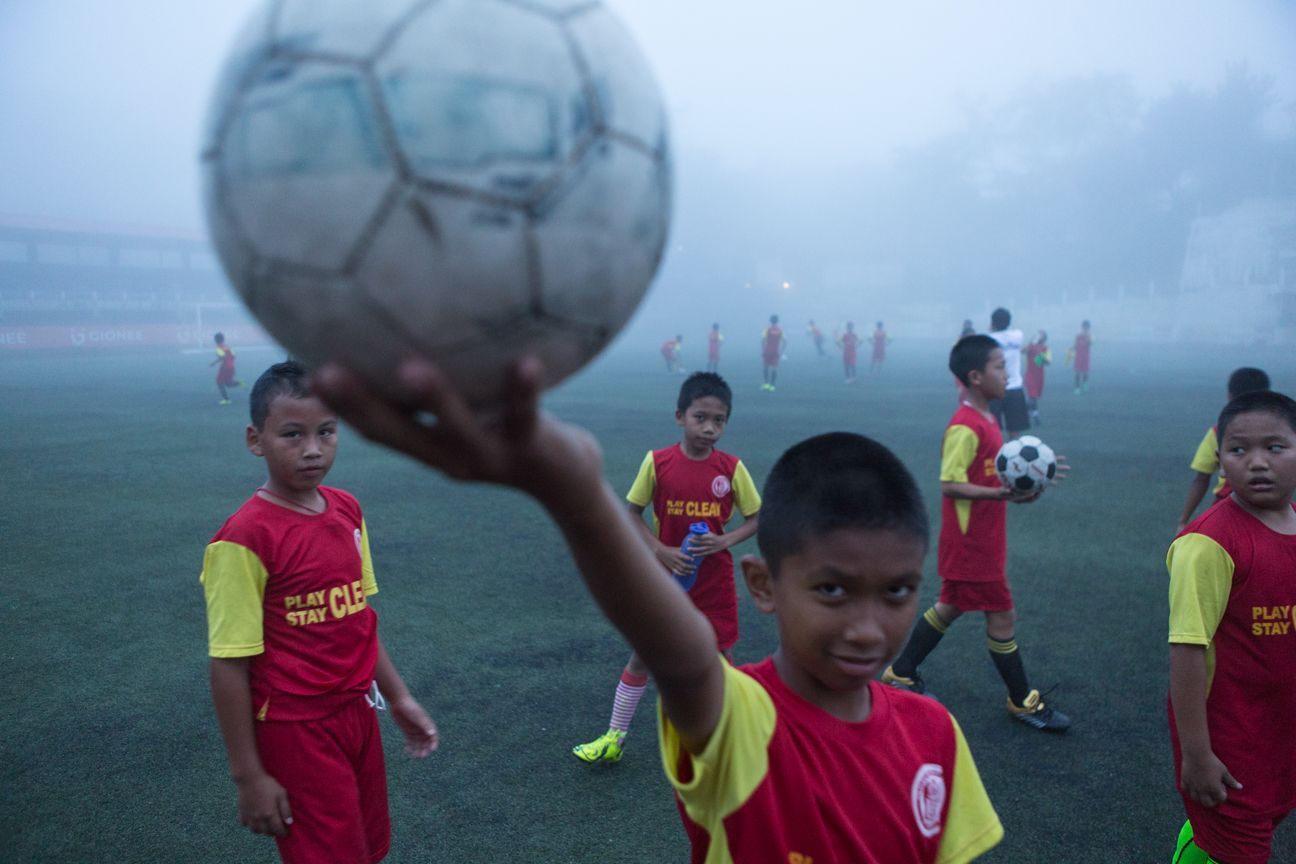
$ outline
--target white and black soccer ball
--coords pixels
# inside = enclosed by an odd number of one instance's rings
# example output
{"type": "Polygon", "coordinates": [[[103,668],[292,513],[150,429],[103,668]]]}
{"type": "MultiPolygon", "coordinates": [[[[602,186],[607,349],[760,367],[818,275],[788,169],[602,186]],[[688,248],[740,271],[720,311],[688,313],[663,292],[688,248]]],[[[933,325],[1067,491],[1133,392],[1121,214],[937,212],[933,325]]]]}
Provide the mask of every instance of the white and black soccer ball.
{"type": "Polygon", "coordinates": [[[1005,443],[996,456],[995,465],[998,474],[1004,484],[1017,492],[1028,494],[1041,490],[1054,478],[1057,468],[1056,458],[1052,449],[1037,437],[1027,435],[1005,443]]]}
{"type": "Polygon", "coordinates": [[[263,0],[235,42],[217,84],[204,135],[202,158],[208,226],[226,273],[253,313],[281,344],[308,363],[339,359],[382,385],[400,358],[413,350],[432,356],[476,405],[495,401],[509,360],[524,349],[540,355],[549,386],[585,364],[616,335],[637,307],[660,263],[668,229],[672,174],[664,107],[649,67],[626,31],[602,3],[580,0],[263,0]]]}

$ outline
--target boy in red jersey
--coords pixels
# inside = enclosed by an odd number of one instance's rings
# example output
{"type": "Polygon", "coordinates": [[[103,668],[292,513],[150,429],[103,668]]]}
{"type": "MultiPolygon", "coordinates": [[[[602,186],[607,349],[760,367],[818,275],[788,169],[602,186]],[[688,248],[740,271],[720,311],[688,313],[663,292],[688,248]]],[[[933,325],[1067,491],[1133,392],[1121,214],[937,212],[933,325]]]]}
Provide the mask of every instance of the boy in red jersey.
{"type": "Polygon", "coordinates": [[[769,325],[762,333],[761,340],[763,371],[763,379],[762,390],[773,392],[775,388],[779,362],[786,345],[786,341],[782,330],[778,322],[780,317],[776,314],[772,314],[769,319],[769,325]]]}
{"type": "Polygon", "coordinates": [[[670,339],[663,343],[660,350],[666,364],[667,371],[671,374],[682,374],[684,370],[681,361],[682,335],[676,335],[674,339],[670,339]]]}
{"type": "MultiPolygon", "coordinates": [[[[1215,426],[1208,428],[1189,466],[1195,473],[1189,489],[1176,534],[1183,531],[1208,491],[1211,478],[1220,467],[1218,438],[1215,426]]],[[[1242,367],[1233,371],[1228,379],[1226,404],[1242,394],[1270,388],[1270,379],[1265,371],[1252,367],[1242,367]]],[[[1214,493],[1215,500],[1221,500],[1228,497],[1232,491],[1224,474],[1221,470],[1214,493]]]]}
{"type": "Polygon", "coordinates": [[[901,642],[914,615],[928,537],[925,510],[912,477],[885,447],[860,436],[840,432],[803,441],[783,455],[769,476],[758,537],[762,557],[742,560],[744,576],[759,609],[775,616],[781,645],[771,658],[737,670],[716,651],[714,630],[662,569],[601,476],[599,448],[588,434],[537,413],[539,364],[528,358],[513,369],[509,399],[498,422],[488,426],[473,413],[437,369],[419,360],[407,360],[399,373],[400,401],[390,403],[343,369],[322,369],[318,385],[362,433],[457,476],[514,486],[536,498],[560,527],[595,601],[647,665],[660,692],[661,748],[693,849],[693,862],[863,862],[960,864],[974,859],[999,842],[1003,833],[958,725],[939,703],[881,685],[872,679],[901,642]],[[436,427],[422,426],[408,408],[415,406],[437,415],[436,427]]]}
{"type": "Polygon", "coordinates": [[[214,336],[216,357],[209,366],[219,365],[216,382],[220,396],[219,405],[229,405],[230,401],[228,397],[227,386],[241,386],[236,377],[235,366],[235,355],[231,348],[225,344],[225,338],[223,332],[217,332],[214,336]]]}
{"type": "Polygon", "coordinates": [[[718,373],[718,366],[720,355],[720,348],[723,341],[723,336],[720,330],[720,326],[717,322],[712,325],[711,330],[708,335],[708,358],[707,371],[713,373],[718,373]]]}
{"type": "Polygon", "coordinates": [[[1092,341],[1090,330],[1090,321],[1084,320],[1080,331],[1075,338],[1070,354],[1073,363],[1075,386],[1075,394],[1087,392],[1090,367],[1090,356],[1092,341]]]}
{"type": "Polygon", "coordinates": [[[853,322],[847,322],[844,332],[838,341],[841,350],[846,384],[854,383],[856,379],[856,370],[857,354],[860,341],[860,337],[854,330],[853,322]]]}
{"type": "MultiPolygon", "coordinates": [[[[942,587],[937,603],[920,617],[901,654],[883,674],[884,682],[922,694],[926,687],[918,670],[921,662],[934,650],[951,624],[968,611],[983,611],[986,619],[987,642],[992,661],[1008,689],[1008,714],[1035,729],[1062,733],[1071,725],[1068,716],[1044,703],[1038,690],[1030,688],[1014,635],[1015,608],[1006,577],[1006,501],[1021,503],[1037,500],[1041,492],[1021,494],[1001,483],[994,462],[1004,440],[997,421],[990,411],[989,401],[1003,398],[1008,382],[1004,352],[995,338],[983,334],[961,338],[950,353],[949,368],[967,388],[967,398],[953,416],[944,434],[940,478],[943,501],[937,565],[942,587]]],[[[1059,456],[1059,476],[1066,474],[1065,458],[1059,456]]]]}
{"type": "Polygon", "coordinates": [[[1040,329],[1035,340],[1026,347],[1024,354],[1025,363],[1024,388],[1028,412],[1033,425],[1040,425],[1039,400],[1042,396],[1045,378],[1045,367],[1051,363],[1052,355],[1047,343],[1047,333],[1040,329]]]}
{"type": "MultiPolygon", "coordinates": [[[[738,620],[733,561],[728,549],[756,533],[761,499],[742,460],[716,449],[731,412],[732,394],[725,381],[713,373],[696,373],[684,381],[677,400],[676,421],[683,431],[681,443],[648,453],[626,498],[639,530],[660,564],[680,581],[694,605],[704,613],[714,629],[717,648],[726,655],[738,638],[738,620]],[[689,550],[701,560],[692,563],[680,548],[694,523],[705,522],[709,532],[689,539],[689,550]],[[733,532],[724,532],[735,508],[744,520],[733,532]],[[651,504],[655,532],[643,521],[644,510],[651,504]]],[[[572,747],[573,755],[587,763],[619,761],[632,718],[647,685],[649,669],[637,654],[632,653],[616,688],[609,726],[605,733],[593,741],[572,747]]]]}
{"type": "Polygon", "coordinates": [[[811,318],[808,323],[807,330],[816,349],[817,356],[822,357],[827,355],[823,348],[824,338],[823,332],[815,323],[811,318]]]}
{"type": "Polygon", "coordinates": [[[1219,416],[1219,458],[1233,490],[1188,526],[1173,543],[1166,558],[1170,576],[1170,727],[1178,785],[1188,815],[1173,860],[1182,864],[1264,864],[1269,861],[1273,830],[1296,806],[1296,739],[1291,730],[1296,711],[1296,516],[1291,499],[1296,489],[1296,400],[1272,391],[1252,391],[1231,401],[1219,416]]]}
{"type": "Polygon", "coordinates": [[[884,364],[886,355],[886,345],[891,341],[885,330],[882,321],[877,321],[875,330],[871,337],[872,351],[870,371],[876,371],[884,364]]]}
{"type": "Polygon", "coordinates": [[[283,861],[371,864],[384,858],[391,844],[385,770],[375,707],[385,695],[390,714],[404,734],[408,753],[423,758],[437,747],[437,728],[405,686],[378,638],[376,616],[366,599],[377,592],[365,523],[359,505],[348,493],[321,485],[336,455],[337,416],[306,389],[303,368],[290,361],[273,366],[255,383],[250,398],[252,421],[246,432],[248,450],[266,460],[267,481],[225,524],[206,548],[201,578],[208,612],[211,691],[238,796],[239,821],[255,833],[274,835],[283,861]]]}

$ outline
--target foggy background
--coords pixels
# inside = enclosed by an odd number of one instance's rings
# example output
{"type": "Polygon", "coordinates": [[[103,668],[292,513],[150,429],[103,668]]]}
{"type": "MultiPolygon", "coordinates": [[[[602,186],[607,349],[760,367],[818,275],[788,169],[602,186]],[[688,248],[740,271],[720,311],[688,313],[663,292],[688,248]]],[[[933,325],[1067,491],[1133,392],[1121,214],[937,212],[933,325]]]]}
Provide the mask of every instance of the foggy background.
{"type": "MultiPolygon", "coordinates": [[[[845,0],[802,4],[724,0],[611,0],[655,68],[669,110],[676,167],[674,222],[665,263],[626,340],[659,341],[681,331],[696,351],[713,319],[732,337],[753,339],[770,312],[780,313],[791,336],[813,317],[828,331],[850,318],[866,333],[880,317],[894,335],[954,337],[964,316],[984,329],[992,306],[1010,305],[1020,326],[1075,329],[1081,317],[1093,318],[1097,338],[1296,341],[1296,7],[1284,2],[1089,2],[1071,9],[1026,2],[880,4],[845,0]]],[[[136,226],[162,234],[203,237],[198,180],[198,134],[215,74],[251,1],[0,0],[0,225],[136,226]]]]}

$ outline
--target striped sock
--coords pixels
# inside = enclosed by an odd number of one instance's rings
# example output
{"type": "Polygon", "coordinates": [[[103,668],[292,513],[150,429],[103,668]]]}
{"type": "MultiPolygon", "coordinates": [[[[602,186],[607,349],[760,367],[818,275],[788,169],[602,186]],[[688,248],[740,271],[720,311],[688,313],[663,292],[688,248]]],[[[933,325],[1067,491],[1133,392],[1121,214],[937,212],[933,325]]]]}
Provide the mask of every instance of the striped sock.
{"type": "Polygon", "coordinates": [[[921,663],[937,645],[947,630],[949,625],[938,615],[934,607],[927,610],[915,625],[904,648],[892,665],[892,673],[907,678],[912,677],[921,663]]]}
{"type": "Polygon", "coordinates": [[[987,643],[993,663],[1008,689],[1010,698],[1016,706],[1021,706],[1030,692],[1030,688],[1015,638],[1011,637],[1003,642],[987,636],[987,643]]]}
{"type": "Polygon", "coordinates": [[[646,688],[648,676],[636,675],[627,669],[622,674],[615,693],[614,702],[609,728],[627,733],[639,702],[646,688]]]}

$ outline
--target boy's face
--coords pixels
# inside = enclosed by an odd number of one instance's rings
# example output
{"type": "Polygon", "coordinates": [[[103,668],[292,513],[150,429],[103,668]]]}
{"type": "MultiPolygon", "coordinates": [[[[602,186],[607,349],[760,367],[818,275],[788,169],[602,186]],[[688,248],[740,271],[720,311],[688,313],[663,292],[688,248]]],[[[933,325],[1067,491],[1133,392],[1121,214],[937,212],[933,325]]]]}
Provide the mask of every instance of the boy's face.
{"type": "Polygon", "coordinates": [[[247,446],[252,453],[265,459],[271,489],[282,493],[310,491],[319,486],[332,466],[336,454],[338,421],[336,414],[316,397],[295,398],[286,394],[279,394],[270,402],[264,428],[259,430],[249,424],[247,431],[247,446]]]}
{"type": "Polygon", "coordinates": [[[1268,412],[1255,411],[1238,415],[1228,424],[1218,454],[1225,476],[1240,499],[1256,509],[1279,510],[1289,507],[1293,493],[1296,489],[1296,431],[1281,417],[1268,412]]]}
{"type": "Polygon", "coordinates": [[[916,614],[925,544],[908,534],[892,530],[840,529],[808,540],[800,553],[782,558],[775,577],[762,559],[749,556],[742,563],[747,584],[759,610],[776,614],[780,641],[776,661],[780,674],[795,692],[838,717],[849,718],[855,714],[870,682],[901,649],[916,614]]]}
{"type": "Polygon", "coordinates": [[[969,385],[978,390],[988,399],[1002,399],[1006,393],[1008,379],[1004,354],[1001,348],[996,348],[989,354],[985,367],[980,370],[973,370],[969,375],[969,385]]]}
{"type": "Polygon", "coordinates": [[[687,453],[692,456],[705,457],[716,446],[724,431],[728,415],[728,407],[719,398],[712,396],[704,396],[692,401],[684,412],[676,412],[677,423],[683,430],[683,445],[687,453]]]}

